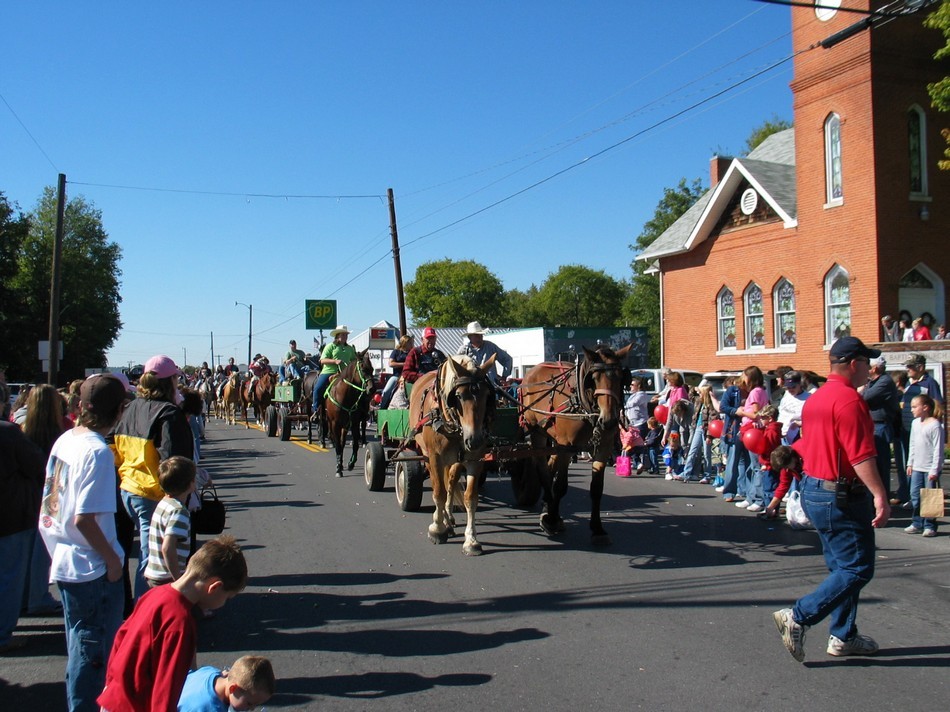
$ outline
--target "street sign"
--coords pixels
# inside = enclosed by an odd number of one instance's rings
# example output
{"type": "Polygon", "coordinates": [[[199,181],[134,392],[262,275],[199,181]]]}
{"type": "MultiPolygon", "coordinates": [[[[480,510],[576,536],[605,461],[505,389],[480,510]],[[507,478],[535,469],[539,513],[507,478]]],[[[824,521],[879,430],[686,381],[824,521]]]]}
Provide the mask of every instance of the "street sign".
{"type": "Polygon", "coordinates": [[[305,324],[305,328],[309,330],[322,330],[335,328],[337,324],[337,304],[336,300],[306,300],[305,305],[306,320],[305,324]]]}

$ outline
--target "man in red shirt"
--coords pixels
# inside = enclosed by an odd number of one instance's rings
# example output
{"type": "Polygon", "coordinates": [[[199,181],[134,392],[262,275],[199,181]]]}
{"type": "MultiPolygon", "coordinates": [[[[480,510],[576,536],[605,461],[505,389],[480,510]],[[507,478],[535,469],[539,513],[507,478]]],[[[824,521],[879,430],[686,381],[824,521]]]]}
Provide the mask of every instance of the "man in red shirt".
{"type": "Polygon", "coordinates": [[[414,383],[422,374],[439,369],[440,364],[445,363],[447,356],[435,346],[437,337],[435,329],[427,326],[424,331],[421,345],[415,347],[408,352],[403,368],[402,377],[405,383],[414,383]]]}
{"type": "Polygon", "coordinates": [[[833,656],[872,655],[878,651],[878,644],[869,637],[858,633],[855,621],[860,591],[873,578],[875,553],[874,528],[884,527],[891,515],[887,494],[877,470],[873,423],[866,403],[856,388],[867,383],[870,359],[880,357],[880,351],[868,348],[858,338],[847,336],[838,339],[830,349],[831,372],[826,383],[805,402],[802,415],[802,439],[795,445],[805,462],[800,487],[803,508],[818,532],[829,573],[816,590],[799,599],[792,608],[778,610],[772,615],[788,650],[799,663],[804,659],[804,639],[807,628],[830,616],[830,635],[826,652],[833,656]]]}

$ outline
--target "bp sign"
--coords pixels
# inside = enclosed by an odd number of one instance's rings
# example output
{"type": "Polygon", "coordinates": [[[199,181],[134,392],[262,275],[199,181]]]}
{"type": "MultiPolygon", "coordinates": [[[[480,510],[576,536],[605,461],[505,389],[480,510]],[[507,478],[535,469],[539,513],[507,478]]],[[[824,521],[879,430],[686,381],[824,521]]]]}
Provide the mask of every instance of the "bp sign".
{"type": "Polygon", "coordinates": [[[306,321],[305,328],[309,330],[319,330],[336,328],[337,322],[337,305],[336,300],[306,300],[306,309],[305,307],[306,321]]]}

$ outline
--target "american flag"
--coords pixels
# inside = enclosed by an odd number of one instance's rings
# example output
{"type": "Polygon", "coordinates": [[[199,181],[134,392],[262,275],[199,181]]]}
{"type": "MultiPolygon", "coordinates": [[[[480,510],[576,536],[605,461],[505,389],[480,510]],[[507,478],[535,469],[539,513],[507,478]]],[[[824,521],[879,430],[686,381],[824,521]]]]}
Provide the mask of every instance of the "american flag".
{"type": "Polygon", "coordinates": [[[317,338],[313,336],[313,348],[315,352],[317,352],[321,351],[321,345],[317,338]]]}

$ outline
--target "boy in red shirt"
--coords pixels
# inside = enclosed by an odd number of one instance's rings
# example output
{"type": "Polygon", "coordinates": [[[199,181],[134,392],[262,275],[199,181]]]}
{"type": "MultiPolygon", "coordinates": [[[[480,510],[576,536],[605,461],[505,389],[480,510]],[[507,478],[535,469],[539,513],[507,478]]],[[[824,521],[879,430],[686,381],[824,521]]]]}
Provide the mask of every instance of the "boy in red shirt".
{"type": "Polygon", "coordinates": [[[196,666],[197,628],[194,613],[195,606],[205,611],[219,608],[247,586],[247,567],[243,554],[233,537],[220,537],[204,544],[190,559],[183,576],[172,583],[156,587],[141,597],[133,612],[116,634],[106,671],[106,686],[97,700],[104,712],[175,712],[188,670],[196,666]]]}

